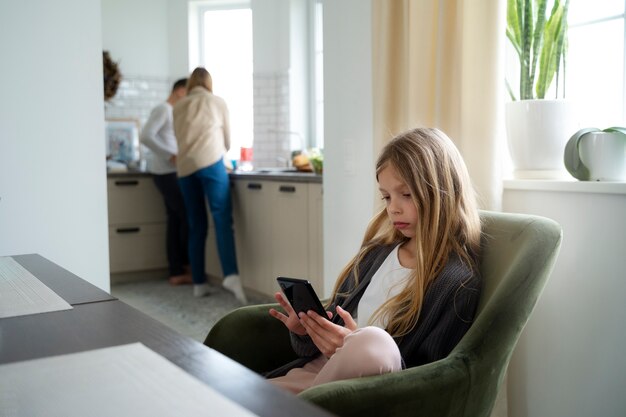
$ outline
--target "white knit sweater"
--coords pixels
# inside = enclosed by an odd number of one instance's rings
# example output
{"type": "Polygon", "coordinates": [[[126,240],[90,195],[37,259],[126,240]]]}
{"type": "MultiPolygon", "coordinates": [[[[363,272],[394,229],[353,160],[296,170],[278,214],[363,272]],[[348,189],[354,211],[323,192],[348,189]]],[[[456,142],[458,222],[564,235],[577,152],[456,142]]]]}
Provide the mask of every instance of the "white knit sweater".
{"type": "Polygon", "coordinates": [[[173,113],[175,135],[178,143],[177,168],[179,178],[187,176],[198,170],[209,166],[223,159],[224,154],[230,149],[229,115],[225,101],[202,87],[198,86],[191,89],[186,97],[182,99],[174,106],[173,113]]]}

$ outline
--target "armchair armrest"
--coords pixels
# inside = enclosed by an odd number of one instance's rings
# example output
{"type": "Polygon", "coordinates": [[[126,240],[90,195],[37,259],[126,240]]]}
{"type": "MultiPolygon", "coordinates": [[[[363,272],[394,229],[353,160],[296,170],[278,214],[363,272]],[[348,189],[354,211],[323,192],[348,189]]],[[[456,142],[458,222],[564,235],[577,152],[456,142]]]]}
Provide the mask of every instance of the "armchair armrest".
{"type": "Polygon", "coordinates": [[[462,416],[469,388],[469,380],[464,359],[459,355],[446,358],[436,362],[388,374],[337,381],[312,387],[299,394],[300,397],[336,414],[345,417],[349,416],[360,417],[364,415],[404,416],[408,415],[426,417],[437,416],[462,416]]]}
{"type": "Polygon", "coordinates": [[[214,325],[205,339],[204,344],[218,351],[254,371],[259,373],[263,373],[274,369],[296,358],[291,345],[289,332],[281,322],[270,316],[268,311],[271,307],[280,308],[277,303],[240,307],[221,319],[214,325]]]}

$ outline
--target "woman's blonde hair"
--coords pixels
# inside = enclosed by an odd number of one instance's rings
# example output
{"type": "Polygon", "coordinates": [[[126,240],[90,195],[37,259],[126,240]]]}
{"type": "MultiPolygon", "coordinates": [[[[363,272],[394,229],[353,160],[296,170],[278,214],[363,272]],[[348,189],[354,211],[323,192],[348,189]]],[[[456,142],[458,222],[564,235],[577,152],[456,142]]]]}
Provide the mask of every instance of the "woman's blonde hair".
{"type": "MultiPolygon", "coordinates": [[[[464,161],[452,141],[441,130],[426,128],[418,128],[403,133],[395,137],[383,148],[376,165],[376,177],[384,168],[392,166],[408,187],[417,210],[417,223],[415,233],[416,268],[411,273],[409,284],[396,296],[388,300],[374,313],[374,317],[381,317],[386,320],[388,332],[395,337],[404,335],[411,331],[417,323],[425,294],[429,286],[442,270],[451,254],[457,254],[461,260],[472,269],[476,268],[475,261],[480,247],[480,222],[475,194],[464,161]]],[[[369,223],[359,252],[341,273],[333,291],[333,301],[339,295],[338,291],[343,282],[351,276],[358,281],[357,266],[366,254],[379,245],[397,244],[410,240],[393,227],[388,217],[386,209],[382,209],[369,223]]]]}
{"type": "Polygon", "coordinates": [[[209,72],[205,68],[201,67],[196,67],[193,71],[188,79],[186,88],[188,92],[195,87],[200,86],[206,89],[210,92],[212,92],[212,78],[209,72]]]}

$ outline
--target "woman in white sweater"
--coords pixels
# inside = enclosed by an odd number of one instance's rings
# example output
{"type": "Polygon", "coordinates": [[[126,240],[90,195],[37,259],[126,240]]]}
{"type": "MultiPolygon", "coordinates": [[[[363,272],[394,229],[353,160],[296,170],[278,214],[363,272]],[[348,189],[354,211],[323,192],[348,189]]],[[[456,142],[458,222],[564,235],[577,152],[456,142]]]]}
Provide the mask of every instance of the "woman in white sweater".
{"type": "Polygon", "coordinates": [[[230,147],[229,115],[225,101],[212,93],[212,78],[205,68],[199,67],[192,72],[187,84],[187,96],[176,104],[173,110],[174,130],[178,145],[178,154],[176,160],[179,182],[185,203],[189,225],[189,254],[194,285],[194,295],[201,298],[210,292],[205,273],[205,244],[208,226],[205,198],[208,202],[215,226],[219,256],[224,277],[223,286],[234,294],[241,303],[247,303],[238,273],[232,223],[232,209],[228,174],[223,162],[224,155],[230,147]]]}

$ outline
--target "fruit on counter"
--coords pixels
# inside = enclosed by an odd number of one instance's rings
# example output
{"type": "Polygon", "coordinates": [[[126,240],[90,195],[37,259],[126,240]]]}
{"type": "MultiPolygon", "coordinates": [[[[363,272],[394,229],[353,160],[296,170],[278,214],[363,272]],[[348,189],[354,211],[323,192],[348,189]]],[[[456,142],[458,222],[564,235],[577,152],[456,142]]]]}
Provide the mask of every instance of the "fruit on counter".
{"type": "Polygon", "coordinates": [[[293,161],[292,161],[294,166],[300,166],[305,165],[309,163],[309,160],[307,156],[303,154],[298,154],[293,157],[293,161]]]}
{"type": "Polygon", "coordinates": [[[311,171],[311,168],[309,159],[306,155],[302,154],[298,154],[293,157],[292,161],[292,165],[297,169],[300,171],[311,171]]]}

